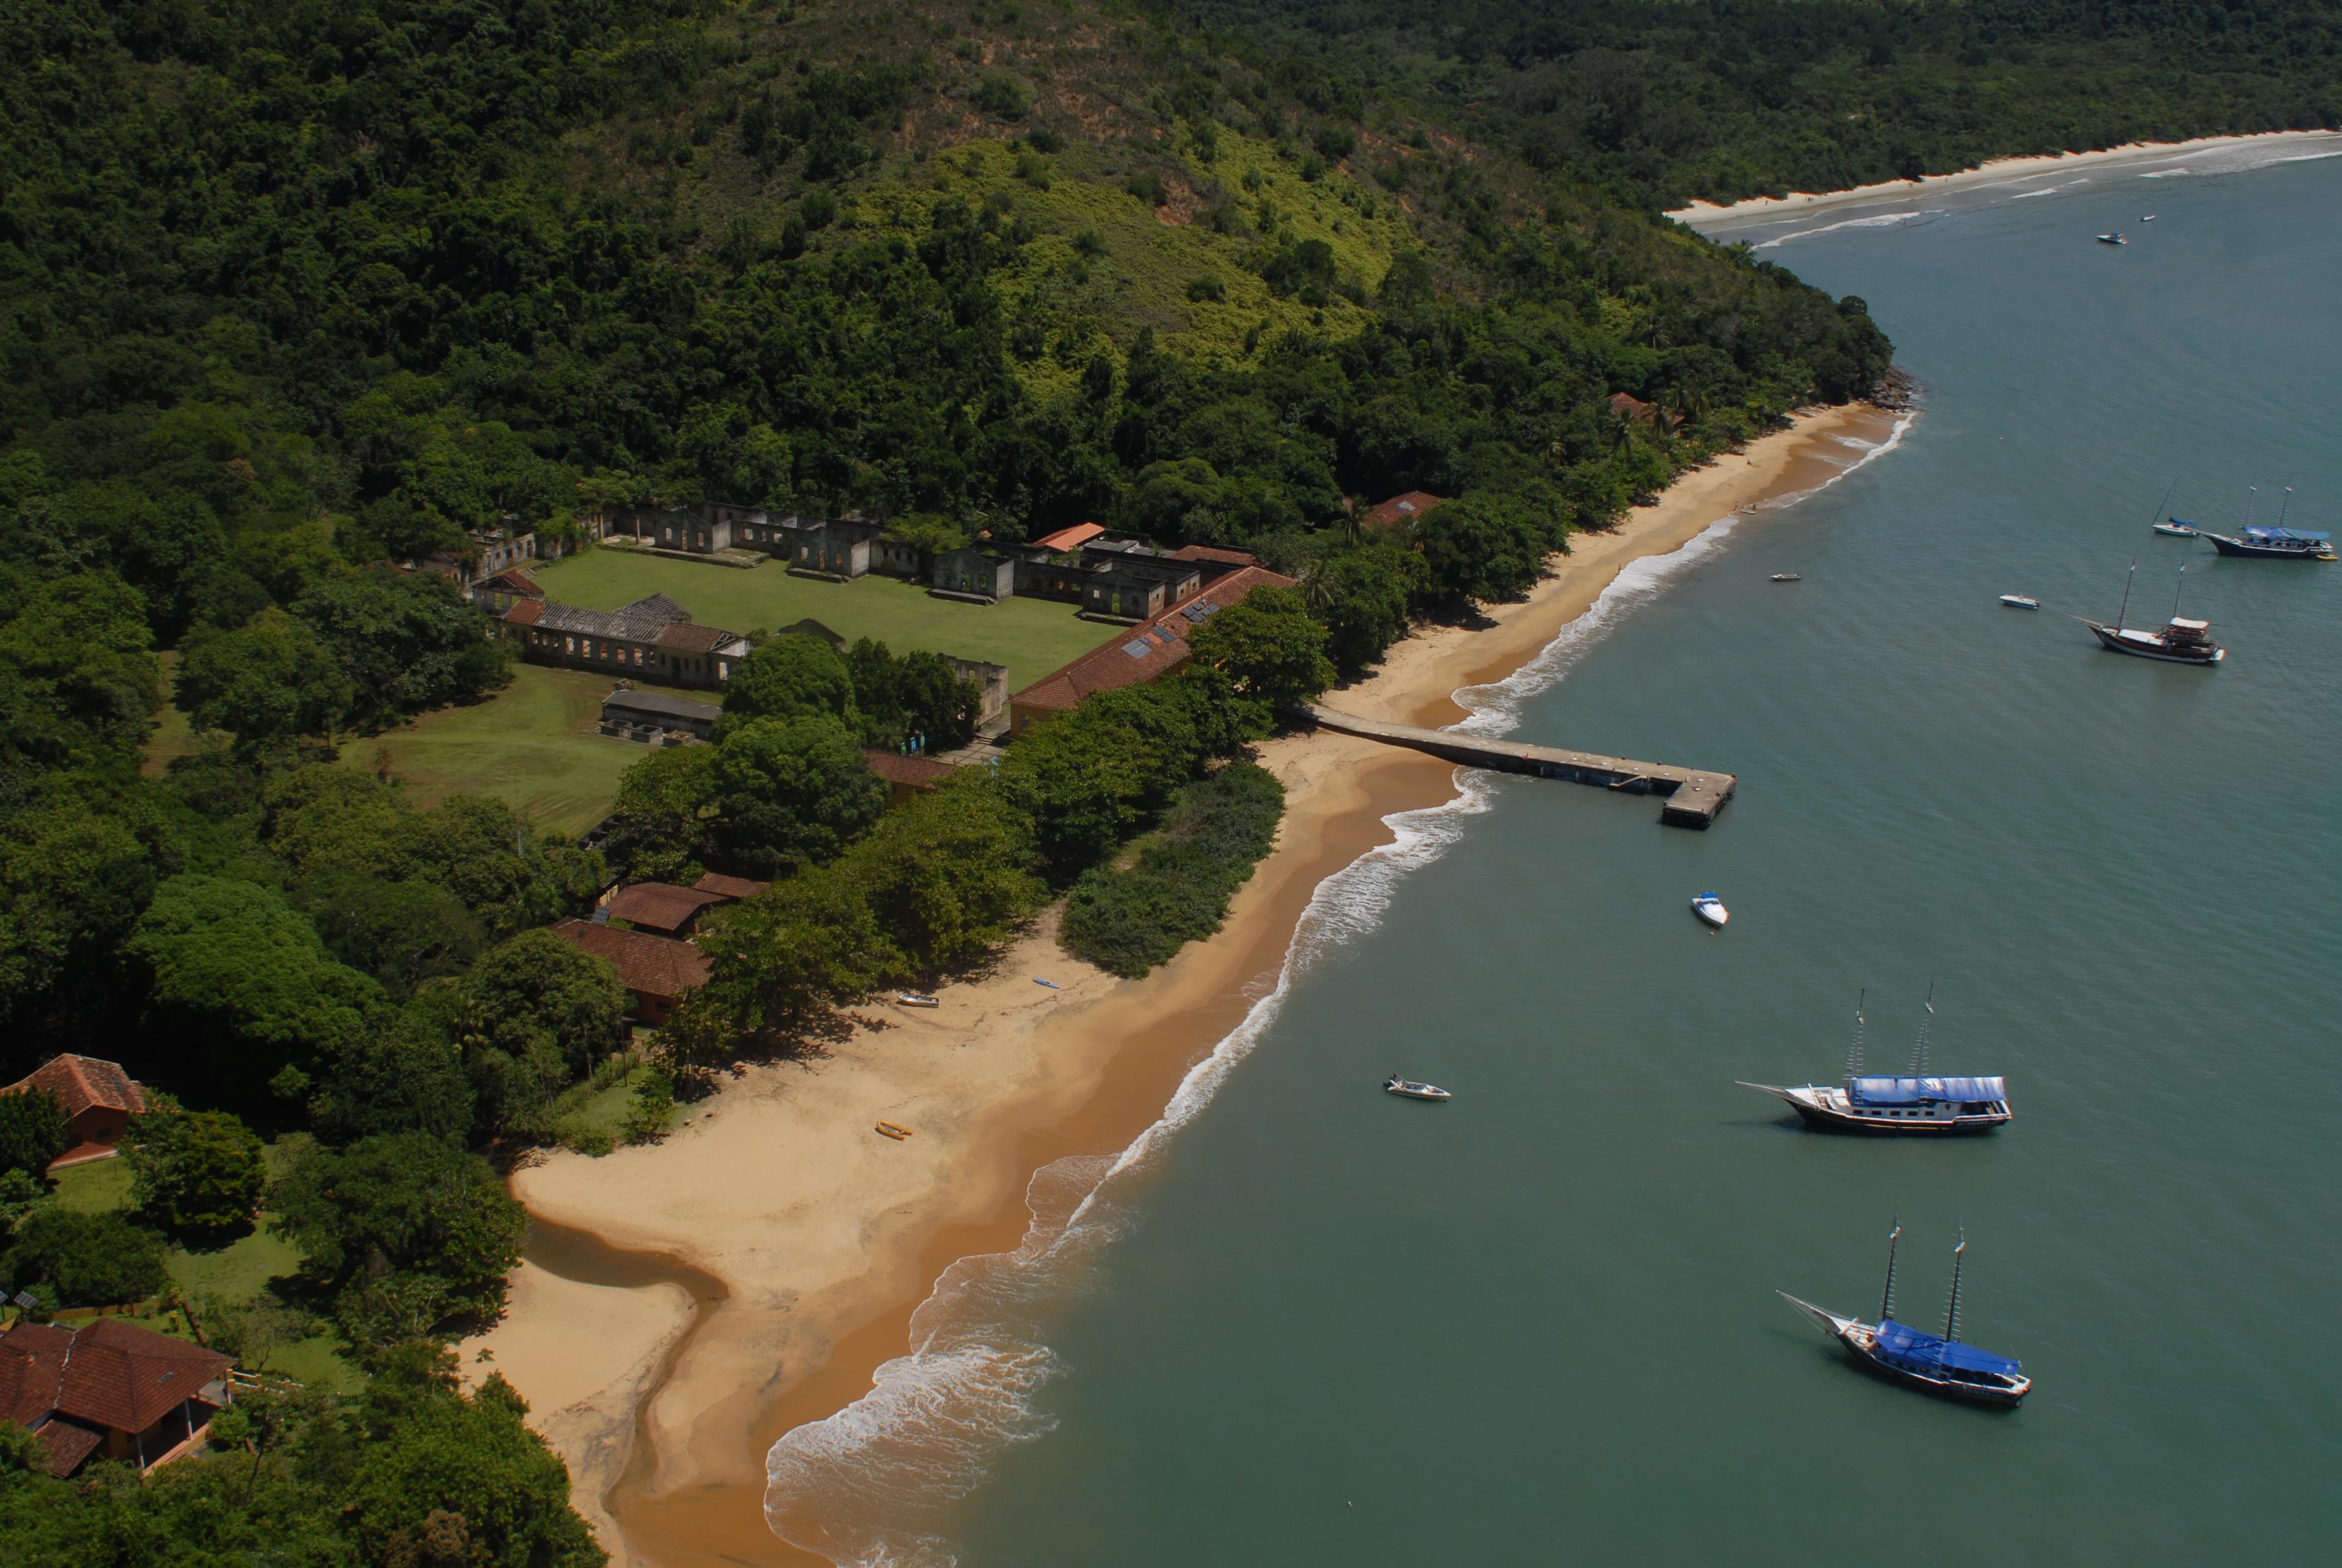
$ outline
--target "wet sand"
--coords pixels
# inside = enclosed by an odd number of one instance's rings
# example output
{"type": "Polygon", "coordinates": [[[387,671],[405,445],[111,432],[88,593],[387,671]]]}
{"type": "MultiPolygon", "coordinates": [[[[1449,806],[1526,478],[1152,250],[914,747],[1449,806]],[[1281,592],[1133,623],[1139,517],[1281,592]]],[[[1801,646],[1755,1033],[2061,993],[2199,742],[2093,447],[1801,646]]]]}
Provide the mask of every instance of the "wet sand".
{"type": "MultiPolygon", "coordinates": [[[[522,1280],[505,1323],[462,1350],[467,1376],[499,1366],[532,1403],[534,1421],[570,1464],[576,1499],[617,1561],[674,1567],[822,1563],[776,1539],[764,1518],[765,1454],[781,1433],[842,1410],[871,1387],[874,1369],[906,1350],[910,1315],[954,1260],[1016,1247],[1028,1223],[1025,1188],[1032,1173],[1061,1156],[1118,1153],[1158,1117],[1183,1074],[1236,1026],[1273,982],[1317,884],[1393,835],[1386,816],[1441,803],[1455,793],[1450,765],[1341,735],[1280,736],[1260,751],[1289,792],[1276,847],[1237,896],[1223,931],[1140,982],[1120,982],[1064,955],[1046,925],[1010,950],[986,978],[947,989],[935,1013],[882,1008],[897,1026],[861,1033],[816,1063],[750,1069],[667,1144],[592,1160],[563,1154],[516,1176],[514,1189],[538,1217],[641,1255],[666,1253],[705,1289],[642,1281],[522,1280]],[[914,1129],[900,1144],[874,1134],[879,1118],[914,1129]]],[[[1494,607],[1479,626],[1431,628],[1396,645],[1371,677],[1328,694],[1327,705],[1367,716],[1439,725],[1463,716],[1452,693],[1506,676],[1532,659],[1633,560],[1670,553],[1736,508],[1814,489],[1890,433],[1893,415],[1856,408],[1824,411],[1688,474],[1612,532],[1581,536],[1524,602],[1494,607]]],[[[1556,744],[1599,745],[1599,737],[1551,736],[1556,744]]]]}

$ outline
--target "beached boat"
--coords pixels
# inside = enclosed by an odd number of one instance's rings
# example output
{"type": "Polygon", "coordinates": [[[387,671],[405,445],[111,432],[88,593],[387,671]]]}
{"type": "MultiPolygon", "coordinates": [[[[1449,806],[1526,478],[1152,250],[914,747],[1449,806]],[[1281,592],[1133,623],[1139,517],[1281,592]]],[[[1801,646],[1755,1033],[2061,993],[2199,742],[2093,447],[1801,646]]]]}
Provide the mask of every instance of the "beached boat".
{"type": "Polygon", "coordinates": [[[1386,1078],[1382,1086],[1386,1092],[1397,1095],[1424,1101],[1443,1102],[1452,1099],[1450,1092],[1427,1083],[1405,1079],[1396,1074],[1386,1078]]]}
{"type": "Polygon", "coordinates": [[[2176,537],[2192,538],[2199,536],[2199,530],[2190,523],[2175,519],[2167,519],[2153,524],[2153,531],[2160,534],[2176,537]]]}
{"type": "Polygon", "coordinates": [[[1865,1018],[1858,1000],[1856,1032],[1842,1084],[1780,1086],[1741,1081],[1740,1084],[1774,1096],[1789,1104],[1807,1126],[1843,1132],[1907,1134],[1961,1134],[1993,1130],[2013,1119],[2004,1076],[1946,1076],[1927,1073],[1928,1034],[1934,1014],[1931,988],[1910,1072],[1901,1075],[1866,1074],[1863,1071],[1865,1018]]]}
{"type": "Polygon", "coordinates": [[[901,993],[895,999],[899,1005],[916,1008],[940,1008],[940,1000],[936,996],[921,994],[901,993]]]}
{"type": "Polygon", "coordinates": [[[1729,917],[1727,910],[1716,894],[1712,891],[1699,893],[1691,902],[1690,907],[1698,917],[1712,927],[1721,928],[1727,924],[1729,917]]]}
{"type": "Polygon", "coordinates": [[[1867,1368],[1889,1380],[1940,1396],[2009,1410],[2017,1406],[2032,1387],[2032,1380],[2022,1373],[2021,1363],[1962,1343],[1958,1337],[1957,1308],[1965,1241],[1964,1233],[1955,1249],[1951,1290],[1944,1333],[1932,1334],[1897,1321],[1892,1315],[1896,1247],[1901,1231],[1898,1223],[1890,1233],[1890,1250],[1878,1323],[1868,1323],[1836,1313],[1783,1292],[1776,1293],[1840,1343],[1867,1368]]]}
{"type": "Polygon", "coordinates": [[[878,1134],[894,1141],[904,1141],[914,1135],[912,1130],[889,1122],[883,1121],[876,1124],[874,1129],[878,1134]]]}
{"type": "Polygon", "coordinates": [[[2108,234],[2102,234],[2096,236],[2099,243],[2116,245],[2127,245],[2127,239],[2120,232],[2108,234]]]}
{"type": "MultiPolygon", "coordinates": [[[[2077,616],[2107,649],[2137,656],[2207,666],[2217,664],[2225,658],[2225,650],[2209,637],[2209,622],[2178,617],[2179,592],[2175,590],[2174,614],[2160,631],[2150,632],[2125,625],[2130,581],[2128,576],[2117,624],[2110,625],[2077,616]]],[[[2185,565],[2180,570],[2180,585],[2184,588],[2185,565]]],[[[2136,561],[2129,571],[2135,576],[2136,561]]]]}
{"type": "Polygon", "coordinates": [[[1801,581],[1801,574],[1795,573],[1778,573],[1770,575],[1769,581],[1776,583],[1792,583],[1801,581]]]}
{"type": "Polygon", "coordinates": [[[1999,596],[1998,602],[2003,605],[2037,611],[2041,607],[2038,599],[2031,596],[2014,594],[2005,594],[1999,596]]]}
{"type": "Polygon", "coordinates": [[[2244,558],[2334,561],[2337,558],[2328,533],[2296,531],[2280,526],[2267,527],[2246,527],[2237,537],[2204,530],[2200,535],[2210,540],[2220,555],[2244,558]]]}

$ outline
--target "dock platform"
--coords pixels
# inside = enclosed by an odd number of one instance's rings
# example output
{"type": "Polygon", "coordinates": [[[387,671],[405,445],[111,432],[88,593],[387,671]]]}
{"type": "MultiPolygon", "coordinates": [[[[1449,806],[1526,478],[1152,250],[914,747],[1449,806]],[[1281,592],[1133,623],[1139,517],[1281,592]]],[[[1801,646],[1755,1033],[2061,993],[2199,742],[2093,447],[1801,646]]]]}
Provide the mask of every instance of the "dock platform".
{"type": "Polygon", "coordinates": [[[1462,765],[1598,785],[1621,793],[1660,795],[1664,800],[1660,819],[1664,824],[1702,829],[1709,828],[1737,786],[1735,774],[1635,760],[1443,730],[1435,730],[1366,720],[1313,704],[1308,714],[1319,727],[1434,755],[1462,765]]]}

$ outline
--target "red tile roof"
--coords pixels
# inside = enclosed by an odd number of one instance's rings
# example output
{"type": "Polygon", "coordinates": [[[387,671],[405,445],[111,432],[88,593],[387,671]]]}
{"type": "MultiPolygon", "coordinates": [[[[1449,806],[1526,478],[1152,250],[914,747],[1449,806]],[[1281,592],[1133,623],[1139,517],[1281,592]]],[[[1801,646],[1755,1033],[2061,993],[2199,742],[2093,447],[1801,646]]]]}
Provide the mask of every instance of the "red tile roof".
{"type": "Polygon", "coordinates": [[[1652,416],[1652,405],[1622,391],[1612,394],[1607,401],[1615,413],[1631,421],[1647,420],[1652,416]]]}
{"type": "Polygon", "coordinates": [[[670,1001],[706,981],[710,968],[709,960],[692,944],[636,931],[618,930],[574,918],[558,922],[552,929],[581,948],[613,964],[625,988],[640,995],[670,1001]]]}
{"type": "Polygon", "coordinates": [[[1183,664],[1189,655],[1185,635],[1210,612],[1239,602],[1258,586],[1296,586],[1296,580],[1257,566],[1246,566],[1225,574],[1158,615],[1064,666],[1012,696],[1012,704],[1031,708],[1070,710],[1090,694],[1154,680],[1183,664]]]}
{"type": "Polygon", "coordinates": [[[653,641],[659,646],[696,653],[708,653],[737,639],[737,634],[720,628],[686,622],[670,624],[660,630],[653,641]]]}
{"type": "Polygon", "coordinates": [[[535,598],[545,598],[544,591],[526,568],[514,567],[494,575],[480,585],[535,598]]]}
{"type": "Polygon", "coordinates": [[[712,873],[703,874],[693,885],[696,891],[714,894],[719,899],[736,901],[748,898],[767,889],[770,883],[712,873]]]}
{"type": "Polygon", "coordinates": [[[518,599],[501,617],[509,624],[534,624],[538,623],[545,612],[546,602],[543,597],[518,599]]]}
{"type": "Polygon", "coordinates": [[[1258,559],[1254,553],[1245,550],[1191,544],[1171,553],[1170,559],[1196,562],[1211,562],[1239,566],[1256,564],[1258,559]]]}
{"type": "Polygon", "coordinates": [[[625,920],[634,926],[670,934],[685,928],[705,908],[723,902],[722,894],[657,883],[638,883],[622,889],[609,906],[610,918],[625,920]]]}
{"type": "Polygon", "coordinates": [[[1426,492],[1413,491],[1392,497],[1374,507],[1361,516],[1359,523],[1362,529],[1371,531],[1403,526],[1444,504],[1446,499],[1426,492]]]}
{"type": "Polygon", "coordinates": [[[138,1433],[226,1373],[235,1358],[143,1328],[103,1318],[76,1331],[52,1324],[16,1323],[0,1336],[0,1416],[35,1430],[50,1444],[49,1467],[54,1473],[66,1474],[97,1445],[83,1436],[87,1427],[138,1433]]]}
{"type": "Polygon", "coordinates": [[[932,788],[953,771],[950,765],[924,757],[909,756],[876,749],[865,751],[865,756],[873,771],[891,784],[924,789],[932,788]]]}
{"type": "Polygon", "coordinates": [[[147,1108],[143,1088],[115,1063],[74,1054],[60,1054],[0,1094],[45,1089],[55,1095],[68,1119],[98,1106],[136,1114],[147,1108]]]}
{"type": "Polygon", "coordinates": [[[1035,545],[1058,553],[1070,552],[1107,531],[1101,525],[1086,522],[1056,532],[1034,541],[1035,545]]]}

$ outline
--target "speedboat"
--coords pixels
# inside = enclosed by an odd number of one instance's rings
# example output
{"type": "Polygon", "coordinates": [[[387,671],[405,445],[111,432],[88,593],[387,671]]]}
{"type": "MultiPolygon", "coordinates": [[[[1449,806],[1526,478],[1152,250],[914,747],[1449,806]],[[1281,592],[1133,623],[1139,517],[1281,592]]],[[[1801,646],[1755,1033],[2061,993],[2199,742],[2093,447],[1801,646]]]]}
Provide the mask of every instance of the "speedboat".
{"type": "Polygon", "coordinates": [[[1426,1083],[1406,1079],[1394,1074],[1384,1082],[1383,1086],[1386,1092],[1400,1096],[1426,1101],[1444,1102],[1453,1098],[1449,1091],[1426,1083]]]}
{"type": "Polygon", "coordinates": [[[2168,536],[2191,538],[2199,536],[2199,530],[2191,524],[2177,519],[2171,519],[2153,524],[2153,532],[2168,536]]]}
{"type": "Polygon", "coordinates": [[[2156,215],[2144,215],[2139,221],[2143,223],[2155,221],[2156,215]]]}
{"type": "Polygon", "coordinates": [[[1775,583],[1792,583],[1801,581],[1801,574],[1795,573],[1778,573],[1771,575],[1768,580],[1775,583]]]}
{"type": "Polygon", "coordinates": [[[1999,603],[2007,606],[2037,611],[2040,607],[2040,603],[2037,598],[2016,594],[2005,594],[1999,596],[1999,603]]]}
{"type": "Polygon", "coordinates": [[[1887,1134],[1942,1134],[1991,1131],[2013,1119],[2004,1076],[1946,1076],[1928,1074],[1927,1056],[1934,1010],[1931,987],[1909,1074],[1903,1075],[1865,1074],[1862,1070],[1867,1024],[1862,1001],[1858,1000],[1856,1030],[1842,1085],[1779,1086],[1740,1081],[1740,1085],[1776,1096],[1789,1105],[1807,1126],[1838,1131],[1887,1134]]]}
{"type": "Polygon", "coordinates": [[[2127,240],[2123,235],[2118,232],[2110,234],[2102,234],[2096,236],[2100,243],[2116,245],[2127,245],[2127,240]]]}
{"type": "Polygon", "coordinates": [[[1956,1247],[1950,1297],[1944,1334],[1932,1334],[1895,1320],[1892,1314],[1896,1245],[1900,1234],[1899,1223],[1890,1233],[1890,1250],[1879,1322],[1872,1323],[1840,1315],[1782,1292],[1776,1293],[1836,1340],[1869,1370],[1887,1379],[1937,1395],[2004,1409],[2015,1409],[2031,1389],[2032,1380],[2023,1374],[2020,1363],[1962,1343],[1957,1336],[1957,1312],[1964,1234],[1956,1247]]]}
{"type": "Polygon", "coordinates": [[[1690,906],[1698,918],[1712,927],[1721,928],[1728,923],[1729,912],[1714,891],[1699,893],[1691,902],[1690,906]]]}
{"type": "Polygon", "coordinates": [[[939,998],[932,995],[906,993],[898,994],[896,1000],[899,1005],[916,1008],[938,1008],[940,1004],[939,998]]]}

